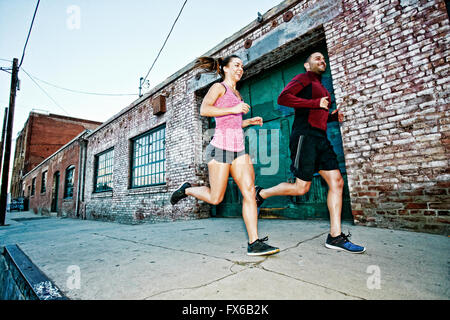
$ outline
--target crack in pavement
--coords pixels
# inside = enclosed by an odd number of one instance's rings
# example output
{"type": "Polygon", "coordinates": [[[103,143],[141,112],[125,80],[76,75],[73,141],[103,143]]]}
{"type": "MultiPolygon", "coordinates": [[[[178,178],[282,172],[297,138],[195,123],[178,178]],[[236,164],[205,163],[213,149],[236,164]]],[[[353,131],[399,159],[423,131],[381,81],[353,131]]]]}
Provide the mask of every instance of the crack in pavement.
{"type": "Polygon", "coordinates": [[[181,290],[186,290],[197,289],[208,286],[216,282],[218,282],[222,280],[231,276],[233,276],[247,269],[245,269],[238,271],[235,272],[230,270],[235,265],[233,264],[229,269],[232,273],[217,279],[211,281],[206,283],[201,284],[197,286],[180,288],[175,288],[169,289],[156,293],[145,298],[143,299],[146,300],[156,296],[164,294],[169,292],[181,290]]]}
{"type": "Polygon", "coordinates": [[[268,272],[274,273],[292,279],[305,283],[306,283],[326,289],[337,292],[346,296],[363,300],[367,300],[366,299],[361,297],[352,295],[342,291],[328,287],[327,287],[323,285],[312,282],[302,279],[287,275],[283,273],[268,269],[262,266],[260,268],[268,272]]]}
{"type": "Polygon", "coordinates": [[[299,245],[309,241],[313,240],[322,236],[328,233],[328,231],[327,231],[325,232],[324,232],[318,235],[308,239],[303,240],[299,242],[295,245],[284,249],[279,251],[282,252],[287,251],[294,248],[297,248],[299,245]]]}
{"type": "Polygon", "coordinates": [[[117,240],[130,242],[135,244],[155,247],[164,249],[172,251],[175,251],[187,253],[199,255],[213,258],[218,259],[224,260],[233,264],[237,264],[242,266],[249,265],[251,266],[255,264],[257,265],[264,261],[268,258],[266,257],[260,261],[256,262],[234,261],[227,258],[215,256],[208,254],[197,252],[186,250],[174,248],[148,243],[141,242],[133,240],[120,238],[107,235],[105,235],[97,233],[93,233],[94,235],[101,236],[117,240]]]}
{"type": "MultiPolygon", "coordinates": [[[[170,292],[181,290],[187,290],[196,289],[208,286],[215,283],[246,270],[255,267],[261,270],[279,275],[291,279],[336,292],[344,295],[350,297],[363,300],[367,300],[364,298],[355,296],[339,290],[327,287],[323,285],[298,278],[279,272],[265,268],[262,264],[271,256],[262,256],[263,259],[259,261],[235,261],[227,258],[215,256],[203,253],[180,249],[172,248],[164,246],[141,242],[134,240],[121,238],[97,233],[93,233],[94,235],[101,236],[121,241],[125,241],[140,245],[150,246],[169,250],[199,255],[222,260],[232,263],[229,269],[231,273],[217,279],[201,284],[197,286],[177,288],[168,289],[143,298],[145,300],[170,292]],[[236,265],[244,267],[244,269],[237,271],[233,271],[232,268],[236,265]]],[[[318,238],[329,232],[327,231],[315,236],[301,241],[290,247],[280,250],[280,252],[285,252],[294,248],[295,248],[304,243],[318,238]]]]}

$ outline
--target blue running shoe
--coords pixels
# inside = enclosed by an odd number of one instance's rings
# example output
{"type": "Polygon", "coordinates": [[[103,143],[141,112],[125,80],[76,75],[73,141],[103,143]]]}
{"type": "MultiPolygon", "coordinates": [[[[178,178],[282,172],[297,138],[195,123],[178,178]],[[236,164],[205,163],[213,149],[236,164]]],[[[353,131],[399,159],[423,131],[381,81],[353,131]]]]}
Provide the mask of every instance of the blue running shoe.
{"type": "Polygon", "coordinates": [[[365,247],[360,246],[356,245],[351,242],[350,242],[348,238],[351,237],[350,231],[347,236],[343,233],[336,237],[332,237],[329,233],[325,244],[325,246],[328,248],[337,250],[341,250],[352,253],[362,253],[366,251],[365,247]]]}

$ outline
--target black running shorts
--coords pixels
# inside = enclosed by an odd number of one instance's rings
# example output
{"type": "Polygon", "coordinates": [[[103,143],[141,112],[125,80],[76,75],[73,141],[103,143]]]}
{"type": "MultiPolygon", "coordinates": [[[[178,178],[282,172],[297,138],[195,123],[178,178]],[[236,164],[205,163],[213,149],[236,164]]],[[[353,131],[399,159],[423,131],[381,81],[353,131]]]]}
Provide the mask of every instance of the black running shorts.
{"type": "Polygon", "coordinates": [[[241,156],[246,154],[245,150],[239,151],[241,152],[236,152],[225,150],[218,148],[211,144],[209,144],[206,149],[205,154],[206,152],[206,163],[208,163],[213,159],[219,162],[224,163],[232,164],[233,161],[237,158],[241,156]]]}
{"type": "Polygon", "coordinates": [[[290,168],[294,176],[304,181],[312,181],[313,174],[321,170],[334,170],[339,168],[336,155],[331,144],[325,134],[323,137],[312,135],[302,135],[292,137],[290,141],[290,151],[292,164],[290,168]]]}

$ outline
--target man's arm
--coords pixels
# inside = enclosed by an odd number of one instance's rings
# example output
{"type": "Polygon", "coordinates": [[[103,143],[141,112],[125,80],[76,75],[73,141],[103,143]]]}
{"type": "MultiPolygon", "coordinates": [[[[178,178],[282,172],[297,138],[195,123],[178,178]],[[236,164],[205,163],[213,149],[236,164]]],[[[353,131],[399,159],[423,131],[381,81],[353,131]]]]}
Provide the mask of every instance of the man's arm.
{"type": "Polygon", "coordinates": [[[342,122],[343,122],[344,118],[343,114],[340,112],[339,107],[332,112],[332,113],[328,115],[328,118],[327,123],[335,121],[342,122]]]}
{"type": "Polygon", "coordinates": [[[338,121],[338,112],[334,112],[328,115],[328,121],[327,119],[328,124],[330,122],[338,121]]]}
{"type": "Polygon", "coordinates": [[[313,99],[305,99],[295,96],[308,85],[312,82],[303,74],[301,74],[294,77],[283,90],[279,96],[277,102],[280,105],[296,108],[320,108],[320,102],[321,98],[313,99]]]}

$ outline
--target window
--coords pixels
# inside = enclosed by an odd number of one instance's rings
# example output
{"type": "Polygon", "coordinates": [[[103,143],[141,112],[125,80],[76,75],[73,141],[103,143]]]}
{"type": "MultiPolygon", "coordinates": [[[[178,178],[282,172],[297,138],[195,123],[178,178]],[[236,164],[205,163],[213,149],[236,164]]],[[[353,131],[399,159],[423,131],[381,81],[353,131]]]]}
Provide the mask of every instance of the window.
{"type": "Polygon", "coordinates": [[[131,187],[133,188],[154,185],[165,184],[165,125],[154,129],[132,140],[132,157],[131,180],[131,187]]]}
{"type": "Polygon", "coordinates": [[[32,179],[31,192],[31,196],[34,196],[35,194],[36,178],[34,178],[32,179]]]}
{"type": "Polygon", "coordinates": [[[95,157],[95,180],[94,185],[95,183],[94,191],[97,192],[109,191],[113,189],[113,167],[114,149],[110,149],[100,154],[95,157]]]}
{"type": "Polygon", "coordinates": [[[41,186],[41,193],[45,193],[46,191],[47,174],[47,171],[46,171],[42,173],[41,186]]]}
{"type": "Polygon", "coordinates": [[[72,165],[66,169],[65,176],[64,194],[64,198],[72,198],[73,196],[74,175],[74,173],[75,167],[72,165]]]}

